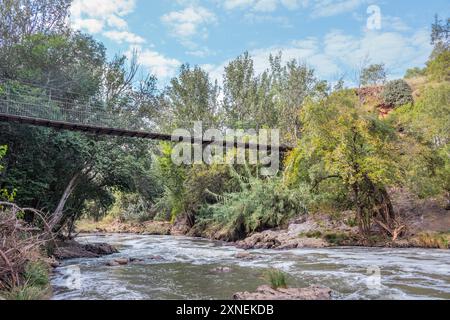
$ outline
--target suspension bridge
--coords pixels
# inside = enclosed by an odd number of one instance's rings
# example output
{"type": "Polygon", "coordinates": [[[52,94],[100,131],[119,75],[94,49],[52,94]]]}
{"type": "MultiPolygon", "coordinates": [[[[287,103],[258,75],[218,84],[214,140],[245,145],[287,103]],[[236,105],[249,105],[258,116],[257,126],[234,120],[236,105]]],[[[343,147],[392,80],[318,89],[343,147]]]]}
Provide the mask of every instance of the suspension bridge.
{"type": "Polygon", "coordinates": [[[90,98],[73,98],[76,94],[69,92],[37,85],[14,81],[0,79],[0,122],[17,123],[35,126],[51,128],[58,130],[66,130],[80,132],[93,135],[138,138],[162,141],[183,142],[188,142],[192,144],[215,145],[226,147],[232,145],[236,148],[242,148],[256,150],[268,150],[277,149],[283,154],[293,149],[286,145],[265,145],[246,142],[244,143],[235,138],[231,143],[229,139],[221,140],[200,139],[192,136],[174,138],[171,134],[154,132],[150,131],[148,123],[144,118],[135,111],[131,110],[108,112],[105,105],[90,98]]]}

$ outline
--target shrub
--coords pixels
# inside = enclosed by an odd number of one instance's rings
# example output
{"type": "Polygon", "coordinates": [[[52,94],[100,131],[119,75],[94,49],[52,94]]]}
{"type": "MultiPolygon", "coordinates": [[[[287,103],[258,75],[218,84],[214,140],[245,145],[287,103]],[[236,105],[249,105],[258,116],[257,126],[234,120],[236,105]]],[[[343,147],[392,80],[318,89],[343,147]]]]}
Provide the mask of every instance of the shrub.
{"type": "Polygon", "coordinates": [[[24,285],[22,286],[13,288],[11,291],[3,293],[4,294],[4,298],[8,300],[21,301],[26,301],[43,300],[48,292],[44,292],[41,288],[33,286],[28,285],[24,285]]]}
{"type": "Polygon", "coordinates": [[[416,67],[407,70],[405,75],[404,78],[406,79],[410,79],[418,77],[421,77],[426,75],[426,69],[423,69],[416,67]]]}
{"type": "Polygon", "coordinates": [[[265,272],[264,277],[270,284],[273,290],[274,289],[275,290],[279,288],[287,288],[287,282],[285,273],[279,270],[275,269],[272,269],[265,272]]]}
{"type": "MultiPolygon", "coordinates": [[[[287,188],[279,178],[262,179],[250,176],[250,177],[239,176],[241,187],[241,191],[232,193],[228,193],[217,197],[221,200],[216,204],[204,208],[199,215],[200,220],[206,225],[214,225],[221,229],[221,235],[225,240],[234,241],[241,239],[251,233],[281,226],[287,222],[290,218],[300,214],[305,214],[307,210],[304,204],[305,196],[298,190],[291,190],[287,188]]],[[[232,169],[235,175],[238,174],[232,169]]]]}
{"type": "Polygon", "coordinates": [[[450,50],[447,49],[439,54],[433,59],[428,62],[426,71],[429,76],[434,80],[439,81],[450,81],[450,50]]]}
{"type": "Polygon", "coordinates": [[[445,249],[449,249],[449,244],[450,236],[449,234],[441,233],[420,233],[416,239],[418,243],[419,246],[427,248],[445,249]]]}
{"type": "Polygon", "coordinates": [[[412,92],[411,88],[405,80],[399,79],[400,80],[395,80],[388,83],[385,87],[383,93],[383,97],[385,104],[396,106],[404,105],[413,102],[412,92]]]}
{"type": "Polygon", "coordinates": [[[29,286],[43,287],[47,286],[49,283],[48,267],[43,263],[41,262],[29,262],[25,268],[24,275],[25,281],[29,286]]]}

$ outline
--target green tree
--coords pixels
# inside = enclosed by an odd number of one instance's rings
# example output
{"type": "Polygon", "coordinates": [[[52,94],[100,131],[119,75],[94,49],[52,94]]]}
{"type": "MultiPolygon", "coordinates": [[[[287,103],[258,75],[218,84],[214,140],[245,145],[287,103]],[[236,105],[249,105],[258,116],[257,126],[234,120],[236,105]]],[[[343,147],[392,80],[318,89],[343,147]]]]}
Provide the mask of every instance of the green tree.
{"type": "Polygon", "coordinates": [[[349,195],[357,214],[360,230],[365,235],[370,234],[372,225],[374,221],[393,236],[396,225],[396,217],[386,188],[400,180],[401,176],[401,171],[396,160],[396,150],[395,145],[396,137],[394,128],[358,107],[358,102],[353,90],[336,92],[321,101],[308,100],[301,113],[301,118],[303,126],[299,147],[292,152],[287,160],[286,179],[295,185],[299,183],[308,183],[314,192],[320,192],[321,187],[331,182],[338,182],[337,186],[345,189],[349,195]]]}
{"type": "Polygon", "coordinates": [[[281,65],[281,55],[273,57],[270,57],[271,69],[273,84],[274,97],[276,102],[276,108],[278,115],[278,127],[282,130],[283,138],[288,143],[294,144],[299,137],[301,126],[299,116],[300,109],[305,99],[309,96],[313,95],[318,87],[318,82],[314,74],[314,70],[296,60],[292,60],[285,65],[281,65]]]}
{"type": "Polygon", "coordinates": [[[362,70],[360,79],[361,85],[365,86],[369,86],[369,85],[373,86],[378,85],[385,83],[387,77],[386,73],[385,66],[384,64],[373,64],[362,70]]]}
{"type": "Polygon", "coordinates": [[[224,98],[223,105],[225,110],[226,116],[225,122],[228,127],[247,128],[255,128],[255,123],[252,116],[256,106],[255,100],[256,100],[258,88],[257,80],[255,76],[254,63],[248,52],[246,52],[231,62],[225,67],[224,82],[224,98]]]}
{"type": "Polygon", "coordinates": [[[171,80],[170,85],[166,90],[167,101],[162,120],[166,122],[173,128],[187,128],[191,127],[193,121],[201,121],[212,127],[219,125],[219,110],[218,100],[219,88],[217,82],[212,83],[207,73],[198,66],[192,68],[188,65],[182,65],[179,75],[171,80]]]}

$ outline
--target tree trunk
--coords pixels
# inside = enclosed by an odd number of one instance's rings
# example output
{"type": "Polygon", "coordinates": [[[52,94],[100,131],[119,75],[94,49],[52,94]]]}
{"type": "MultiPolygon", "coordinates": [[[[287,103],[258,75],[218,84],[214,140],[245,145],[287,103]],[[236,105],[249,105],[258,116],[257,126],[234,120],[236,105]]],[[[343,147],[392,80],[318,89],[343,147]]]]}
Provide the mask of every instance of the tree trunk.
{"type": "Polygon", "coordinates": [[[52,229],[59,224],[60,221],[63,216],[63,211],[66,203],[76,186],[80,173],[76,173],[69,182],[65,189],[65,190],[53,214],[51,219],[50,226],[52,229]]]}

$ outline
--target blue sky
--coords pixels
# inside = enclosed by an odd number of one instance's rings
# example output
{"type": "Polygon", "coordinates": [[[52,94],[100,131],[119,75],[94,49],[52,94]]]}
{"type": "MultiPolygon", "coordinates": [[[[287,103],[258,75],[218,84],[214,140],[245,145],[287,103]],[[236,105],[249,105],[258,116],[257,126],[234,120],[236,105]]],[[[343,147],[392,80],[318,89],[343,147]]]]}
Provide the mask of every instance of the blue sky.
{"type": "Polygon", "coordinates": [[[439,13],[443,19],[450,15],[449,0],[412,1],[403,0],[211,0],[74,0],[71,12],[72,25],[76,28],[91,34],[106,45],[109,57],[115,54],[128,54],[135,48],[139,53],[139,62],[146,71],[156,74],[162,83],[174,76],[182,63],[202,66],[216,79],[221,80],[224,66],[235,57],[247,50],[254,57],[256,71],[262,71],[266,68],[269,54],[283,51],[284,60],[298,59],[314,67],[321,78],[334,81],[343,76],[350,82],[354,79],[355,70],[363,63],[385,63],[391,78],[401,77],[407,68],[424,65],[432,49],[429,40],[430,27],[434,14],[439,13]]]}

